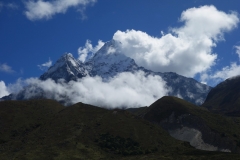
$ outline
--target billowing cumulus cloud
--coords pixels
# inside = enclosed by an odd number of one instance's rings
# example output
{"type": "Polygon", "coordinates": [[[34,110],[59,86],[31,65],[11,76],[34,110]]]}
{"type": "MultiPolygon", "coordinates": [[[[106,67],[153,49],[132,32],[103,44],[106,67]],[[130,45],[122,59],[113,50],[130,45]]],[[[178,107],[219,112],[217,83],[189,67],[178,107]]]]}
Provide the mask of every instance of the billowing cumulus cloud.
{"type": "Polygon", "coordinates": [[[196,74],[204,72],[211,68],[215,63],[217,58],[217,54],[212,52],[213,47],[217,47],[217,42],[224,40],[224,33],[232,30],[237,27],[239,20],[237,13],[233,12],[227,13],[218,10],[213,6],[204,6],[197,8],[192,8],[188,9],[181,14],[180,21],[184,24],[178,28],[172,28],[169,33],[163,33],[161,38],[151,36],[144,32],[134,30],[118,31],[114,34],[113,39],[121,42],[119,48],[123,54],[132,58],[136,61],[137,64],[153,71],[166,72],[175,72],[182,75],[190,77],[194,77],[196,74]]]}
{"type": "Polygon", "coordinates": [[[20,91],[21,87],[18,86],[29,86],[25,92],[25,98],[29,98],[38,94],[41,90],[45,91],[45,96],[58,100],[63,100],[67,97],[68,100],[72,103],[82,102],[103,107],[111,108],[120,107],[138,107],[150,105],[152,103],[163,96],[168,94],[169,89],[167,89],[164,81],[158,76],[145,76],[143,72],[134,73],[125,73],[121,73],[110,79],[107,82],[102,80],[102,78],[98,77],[85,77],[77,81],[71,81],[68,83],[61,81],[57,83],[50,79],[43,81],[36,78],[32,78],[25,80],[18,80],[18,82],[9,86],[9,90],[15,89],[15,93],[17,87],[20,91]]]}
{"type": "Polygon", "coordinates": [[[225,67],[221,69],[223,70],[217,71],[212,75],[210,77],[211,79],[215,78],[213,79],[225,80],[225,79],[239,75],[240,75],[240,64],[239,66],[236,62],[232,62],[230,66],[227,66],[225,67]]]}
{"type": "Polygon", "coordinates": [[[52,66],[52,62],[50,58],[48,58],[50,59],[46,62],[40,65],[36,65],[40,68],[38,69],[45,70],[52,66]]]}
{"type": "Polygon", "coordinates": [[[15,72],[14,71],[11,67],[12,66],[10,66],[5,63],[1,64],[0,62],[0,72],[11,73],[15,72]]]}
{"type": "Polygon", "coordinates": [[[9,93],[5,84],[3,81],[0,81],[0,98],[4,96],[9,95],[9,93]]]}
{"type": "Polygon", "coordinates": [[[96,53],[104,44],[105,43],[101,40],[98,41],[98,43],[94,48],[92,45],[90,40],[87,40],[85,44],[85,47],[80,47],[78,50],[78,55],[79,55],[78,59],[82,62],[84,62],[93,56],[95,52],[96,53]]]}
{"type": "Polygon", "coordinates": [[[236,53],[239,57],[239,61],[237,62],[233,62],[228,66],[226,66],[219,70],[213,72],[207,71],[201,75],[201,79],[203,82],[212,81],[213,85],[215,85],[220,82],[227,79],[232,77],[239,76],[240,74],[240,64],[239,66],[240,58],[240,46],[234,46],[235,50],[236,48],[236,53]]]}
{"type": "Polygon", "coordinates": [[[83,13],[83,12],[88,5],[92,5],[98,1],[96,0],[55,0],[51,1],[37,0],[28,0],[25,4],[26,9],[25,14],[29,20],[33,20],[48,19],[52,18],[55,15],[61,13],[65,13],[69,8],[73,7],[78,8],[78,11],[80,11],[82,15],[83,13]]]}

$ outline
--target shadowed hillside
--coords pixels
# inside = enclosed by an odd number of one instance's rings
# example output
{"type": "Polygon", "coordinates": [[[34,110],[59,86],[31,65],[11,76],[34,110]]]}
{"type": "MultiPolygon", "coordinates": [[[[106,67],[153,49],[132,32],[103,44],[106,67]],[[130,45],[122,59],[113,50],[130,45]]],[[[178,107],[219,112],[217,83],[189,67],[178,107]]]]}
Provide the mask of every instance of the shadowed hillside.
{"type": "Polygon", "coordinates": [[[112,156],[120,157],[124,156],[143,155],[148,155],[154,153],[163,153],[168,155],[172,152],[180,153],[187,149],[191,149],[187,144],[185,148],[184,142],[177,141],[170,137],[164,130],[149,123],[123,110],[108,110],[88,105],[81,103],[65,108],[55,101],[49,100],[32,100],[30,101],[10,101],[0,102],[1,130],[0,155],[6,159],[18,158],[37,159],[70,159],[82,159],[106,159],[112,156]]]}
{"type": "Polygon", "coordinates": [[[64,159],[144,159],[189,159],[193,158],[216,159],[220,159],[226,157],[234,158],[240,156],[234,154],[214,152],[210,152],[195,150],[186,142],[178,141],[173,138],[164,130],[160,127],[149,122],[124,110],[108,110],[80,103],[65,108],[55,101],[49,100],[33,100],[29,101],[10,101],[0,102],[0,122],[1,130],[0,153],[1,159],[64,159]]]}
{"type": "Polygon", "coordinates": [[[218,113],[222,113],[231,116],[236,116],[240,117],[240,76],[236,77],[230,78],[219,84],[214,88],[210,91],[203,105],[202,106],[207,108],[212,111],[218,113]]]}
{"type": "Polygon", "coordinates": [[[137,109],[128,109],[133,113],[155,124],[159,125],[169,132],[172,136],[178,139],[190,142],[191,145],[199,149],[205,150],[220,151],[229,152],[227,151],[236,152],[240,152],[240,122],[238,118],[230,118],[209,112],[207,109],[196,106],[190,103],[178,98],[174,97],[167,97],[167,96],[158,100],[148,107],[144,107],[137,109]]]}

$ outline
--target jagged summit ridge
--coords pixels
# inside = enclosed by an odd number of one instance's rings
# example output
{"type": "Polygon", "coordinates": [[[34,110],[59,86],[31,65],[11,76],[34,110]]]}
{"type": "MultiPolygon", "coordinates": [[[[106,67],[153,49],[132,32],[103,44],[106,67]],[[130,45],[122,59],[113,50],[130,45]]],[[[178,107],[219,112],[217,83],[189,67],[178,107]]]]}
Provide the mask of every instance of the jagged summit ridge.
{"type": "Polygon", "coordinates": [[[75,80],[87,76],[87,75],[92,76],[99,76],[103,78],[103,79],[107,79],[116,75],[119,73],[124,72],[133,72],[138,71],[143,67],[138,67],[134,60],[126,56],[118,51],[117,43],[121,43],[114,40],[113,40],[106,42],[102,48],[94,54],[94,56],[85,62],[84,63],[74,58],[72,54],[71,53],[67,53],[60,57],[60,59],[51,67],[50,67],[48,71],[41,76],[40,75],[40,79],[45,80],[49,78],[50,78],[56,81],[61,78],[67,80],[65,81],[75,80]]]}
{"type": "Polygon", "coordinates": [[[64,55],[60,57],[60,58],[54,65],[49,68],[47,72],[46,72],[41,76],[40,77],[41,80],[45,80],[49,78],[50,78],[56,81],[59,79],[63,79],[67,81],[73,80],[77,80],[77,78],[79,78],[84,77],[88,75],[88,71],[85,68],[83,63],[75,59],[71,53],[65,53],[64,55]]]}
{"type": "Polygon", "coordinates": [[[133,72],[138,70],[139,68],[133,59],[130,58],[126,56],[118,51],[117,43],[121,43],[114,40],[112,40],[107,42],[106,42],[102,48],[98,51],[95,54],[90,60],[86,62],[86,66],[89,66],[89,73],[90,71],[92,76],[93,76],[97,75],[102,77],[103,78],[109,78],[114,76],[122,72],[133,72]]]}

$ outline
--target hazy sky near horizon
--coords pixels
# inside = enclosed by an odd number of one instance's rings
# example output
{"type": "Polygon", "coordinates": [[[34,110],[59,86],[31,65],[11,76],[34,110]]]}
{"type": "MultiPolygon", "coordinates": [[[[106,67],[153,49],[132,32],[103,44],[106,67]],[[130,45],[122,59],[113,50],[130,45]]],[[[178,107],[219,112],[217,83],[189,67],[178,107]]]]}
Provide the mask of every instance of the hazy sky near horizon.
{"type": "Polygon", "coordinates": [[[240,2],[237,0],[228,1],[210,0],[194,0],[190,1],[180,0],[91,0],[27,0],[23,1],[11,0],[0,0],[0,81],[3,86],[14,83],[20,78],[25,79],[33,77],[38,77],[62,55],[66,52],[72,53],[75,58],[78,58],[81,50],[89,48],[87,51],[94,51],[94,47],[112,39],[119,40],[122,44],[122,52],[131,58],[135,59],[136,63],[149,69],[162,72],[176,72],[179,74],[197,79],[197,80],[210,85],[215,85],[220,81],[226,78],[240,74],[240,33],[239,24],[240,2]]]}

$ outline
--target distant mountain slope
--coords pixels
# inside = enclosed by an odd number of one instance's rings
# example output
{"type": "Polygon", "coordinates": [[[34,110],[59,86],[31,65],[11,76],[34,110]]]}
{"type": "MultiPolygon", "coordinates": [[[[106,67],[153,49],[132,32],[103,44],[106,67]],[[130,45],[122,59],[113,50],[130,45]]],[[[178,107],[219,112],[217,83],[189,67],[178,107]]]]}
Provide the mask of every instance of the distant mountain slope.
{"type": "Polygon", "coordinates": [[[158,124],[170,133],[170,135],[177,139],[187,141],[193,146],[198,149],[214,151],[232,152],[236,152],[240,153],[240,128],[239,119],[228,118],[212,113],[201,107],[198,107],[190,103],[178,98],[174,97],[168,97],[166,96],[153,103],[151,106],[143,108],[135,109],[128,109],[133,113],[155,124],[158,124]]]}
{"type": "Polygon", "coordinates": [[[167,84],[167,86],[171,87],[172,90],[170,91],[169,96],[173,96],[181,98],[187,101],[197,105],[201,105],[204,101],[207,95],[211,89],[211,87],[201,83],[192,78],[188,78],[177,74],[172,72],[168,72],[159,74],[165,80],[167,84]]]}
{"type": "Polygon", "coordinates": [[[239,155],[214,152],[206,152],[193,149],[189,144],[174,139],[167,134],[163,129],[124,110],[109,110],[81,103],[65,108],[56,102],[51,100],[32,100],[30,101],[8,101],[0,102],[0,154],[1,160],[16,159],[122,159],[126,160],[141,159],[149,159],[151,160],[158,159],[220,159],[224,158],[237,159],[239,155]]]}
{"type": "Polygon", "coordinates": [[[233,116],[240,116],[240,76],[236,77],[230,78],[219,84],[210,91],[203,105],[202,106],[207,108],[212,111],[217,113],[221,113],[233,116]]]}

